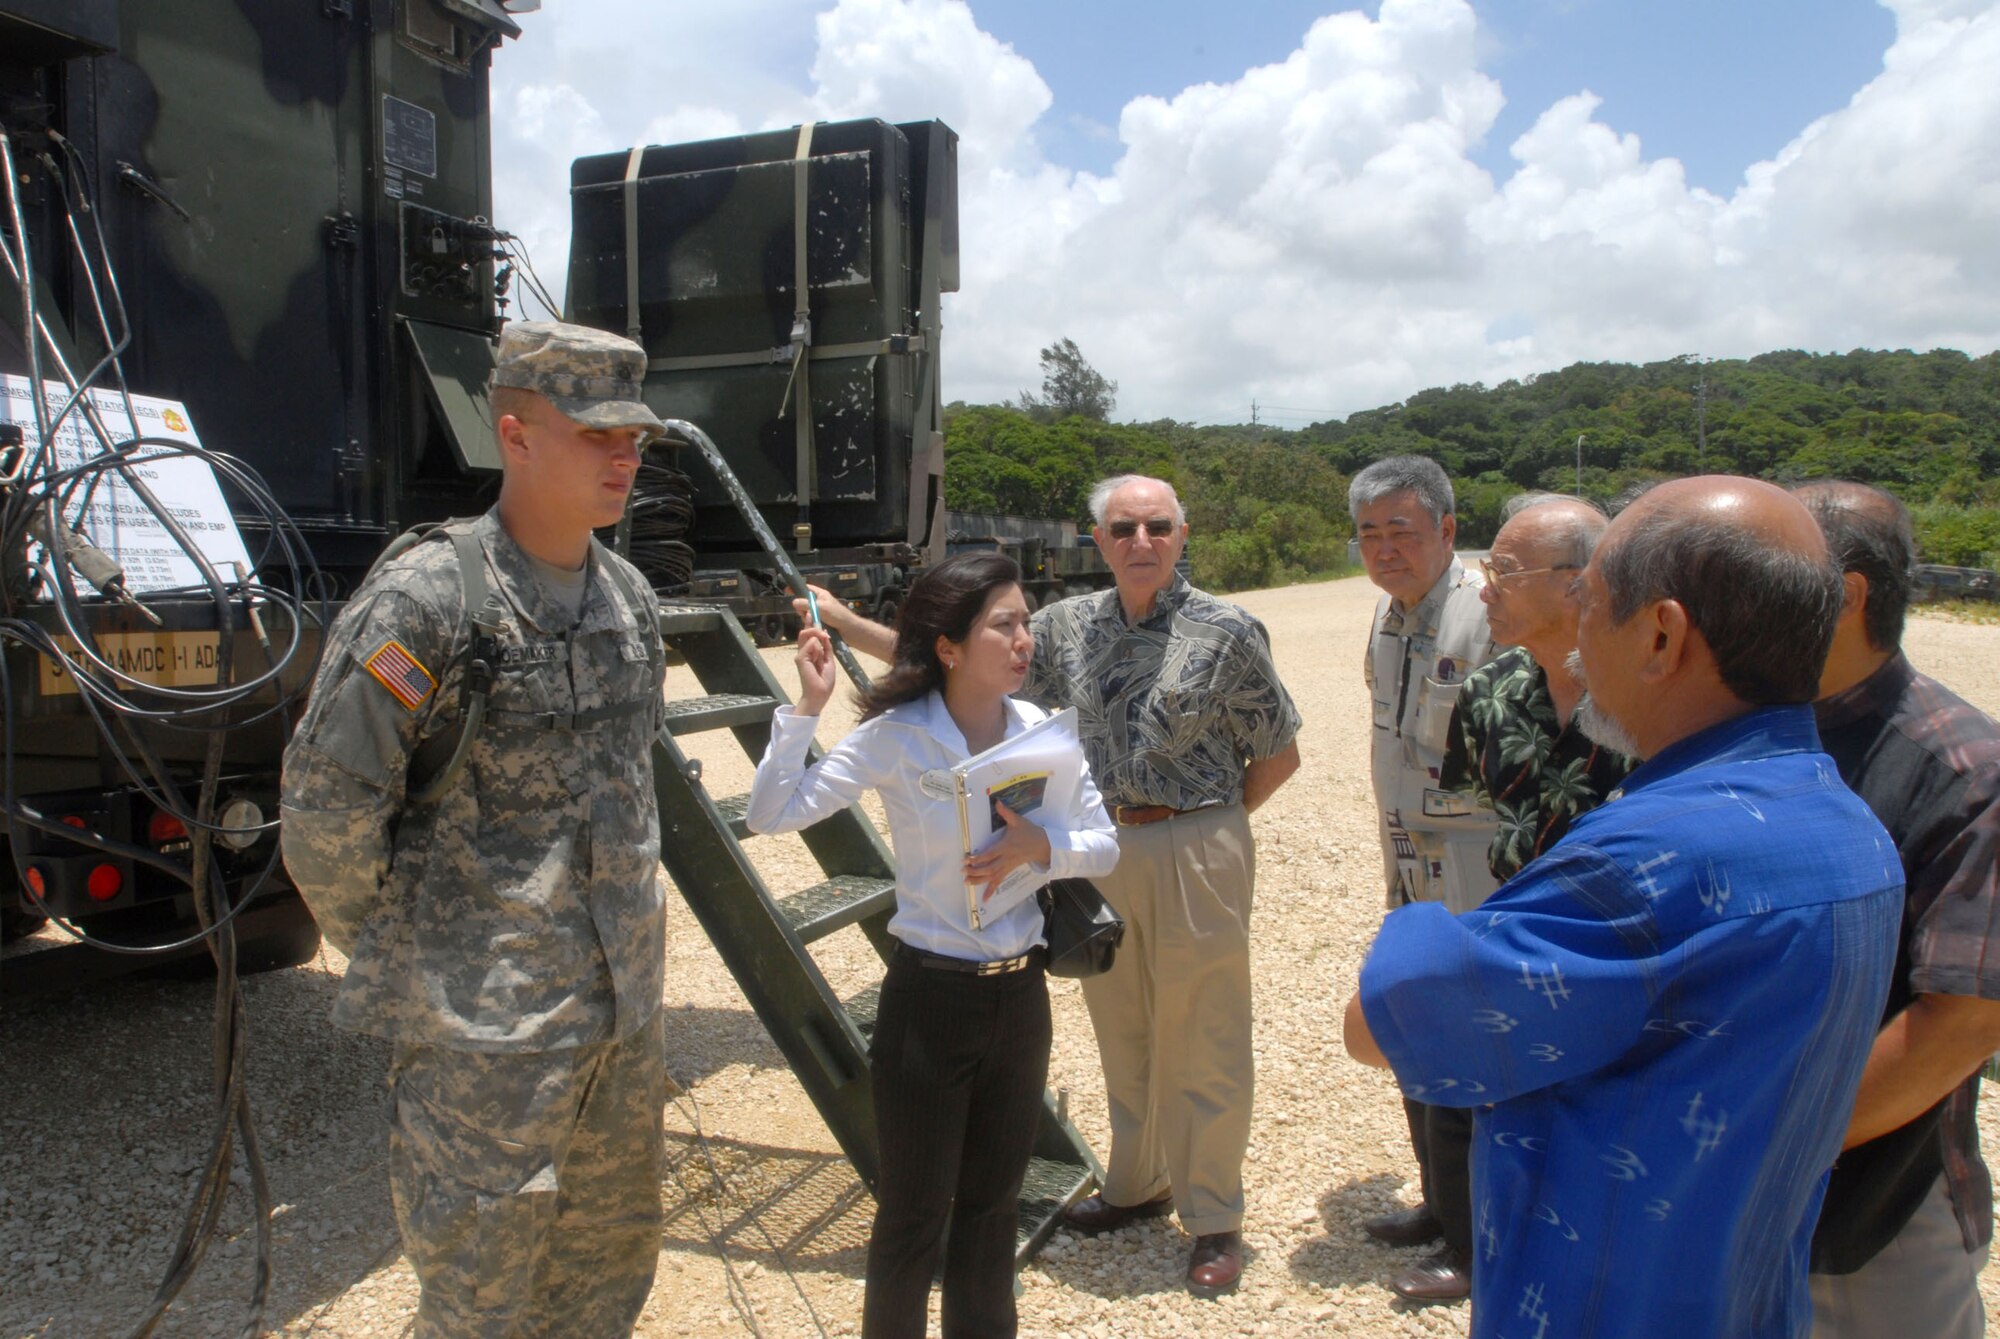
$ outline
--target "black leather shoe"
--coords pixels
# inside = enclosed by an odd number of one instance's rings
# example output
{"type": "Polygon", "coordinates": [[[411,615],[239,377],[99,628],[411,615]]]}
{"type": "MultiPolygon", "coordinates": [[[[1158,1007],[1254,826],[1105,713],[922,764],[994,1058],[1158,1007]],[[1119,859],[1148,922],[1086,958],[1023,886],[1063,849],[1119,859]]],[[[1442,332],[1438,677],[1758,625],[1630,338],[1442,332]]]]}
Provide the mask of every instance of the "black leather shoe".
{"type": "Polygon", "coordinates": [[[1171,1211],[1173,1204],[1171,1191],[1152,1200],[1134,1206],[1121,1206],[1110,1203],[1101,1194],[1093,1194],[1064,1208],[1062,1215],[1067,1226],[1092,1235],[1108,1232],[1135,1220],[1160,1217],[1171,1211]]]}
{"type": "Polygon", "coordinates": [[[1409,1300],[1422,1303],[1454,1301],[1469,1297],[1471,1282],[1470,1259],[1448,1246],[1438,1251],[1417,1261],[1394,1280],[1391,1286],[1396,1293],[1409,1300]]]}
{"type": "Polygon", "coordinates": [[[1427,1204],[1363,1220],[1361,1226],[1369,1236],[1390,1246],[1403,1247],[1425,1245],[1442,1237],[1442,1225],[1427,1204]]]}
{"type": "Polygon", "coordinates": [[[1213,1299],[1234,1291],[1239,1281],[1243,1266],[1243,1248],[1240,1233],[1232,1232],[1199,1235],[1196,1239],[1187,1271],[1187,1290],[1196,1297],[1213,1299]]]}

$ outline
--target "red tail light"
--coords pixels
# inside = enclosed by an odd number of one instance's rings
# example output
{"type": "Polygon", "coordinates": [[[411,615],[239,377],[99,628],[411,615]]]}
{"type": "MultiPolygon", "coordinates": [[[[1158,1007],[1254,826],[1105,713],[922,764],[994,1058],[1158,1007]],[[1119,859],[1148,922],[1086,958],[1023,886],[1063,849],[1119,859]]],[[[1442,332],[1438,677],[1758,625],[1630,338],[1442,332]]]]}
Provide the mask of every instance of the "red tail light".
{"type": "Polygon", "coordinates": [[[93,900],[101,902],[108,901],[116,897],[122,889],[123,879],[121,872],[115,865],[104,863],[92,868],[87,878],[86,891],[93,900]]]}
{"type": "Polygon", "coordinates": [[[185,825],[179,818],[163,810],[155,810],[148,822],[147,836],[149,844],[157,847],[173,841],[185,840],[188,835],[185,825]]]}

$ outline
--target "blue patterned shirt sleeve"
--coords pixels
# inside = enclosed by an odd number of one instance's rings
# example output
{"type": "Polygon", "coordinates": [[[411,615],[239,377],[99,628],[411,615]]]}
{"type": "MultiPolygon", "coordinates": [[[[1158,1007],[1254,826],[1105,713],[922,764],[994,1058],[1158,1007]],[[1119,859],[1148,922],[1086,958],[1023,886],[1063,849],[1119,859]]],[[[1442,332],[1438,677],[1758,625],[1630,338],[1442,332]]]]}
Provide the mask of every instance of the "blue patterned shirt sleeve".
{"type": "Polygon", "coordinates": [[[1614,861],[1588,846],[1571,844],[1537,863],[1478,910],[1453,917],[1440,903],[1413,904],[1390,913],[1362,970],[1359,988],[1368,1025],[1410,1098],[1442,1106],[1471,1106],[1502,1101],[1605,1069],[1639,1041],[1656,997],[1658,946],[1649,908],[1614,861]]]}

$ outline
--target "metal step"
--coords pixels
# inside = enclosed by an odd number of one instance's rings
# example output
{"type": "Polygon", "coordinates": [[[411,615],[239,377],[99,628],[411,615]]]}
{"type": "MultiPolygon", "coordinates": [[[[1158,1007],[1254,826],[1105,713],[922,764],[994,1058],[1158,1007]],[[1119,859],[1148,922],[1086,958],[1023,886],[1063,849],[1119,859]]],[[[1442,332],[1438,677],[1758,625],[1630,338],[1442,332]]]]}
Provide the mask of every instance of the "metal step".
{"type": "Polygon", "coordinates": [[[1032,1258],[1061,1224],[1061,1211],[1068,1204],[1095,1187],[1094,1169],[1079,1163],[1057,1161],[1038,1156],[1031,1157],[1017,1204],[1018,1211],[1016,1257],[1017,1267],[1032,1258]]]}
{"type": "Polygon", "coordinates": [[[802,941],[811,943],[890,907],[894,904],[895,884],[893,879],[874,878],[857,875],[839,875],[779,900],[779,908],[802,941]]]}
{"type": "Polygon", "coordinates": [[[769,721],[779,704],[778,700],[767,696],[746,694],[719,694],[671,701],[665,704],[664,726],[668,731],[677,736],[747,724],[769,721]]]}
{"type": "Polygon", "coordinates": [[[749,792],[738,795],[716,798],[712,802],[738,841],[742,841],[753,835],[748,827],[744,817],[750,799],[749,792]]]}
{"type": "Polygon", "coordinates": [[[881,985],[878,981],[841,1003],[843,1009],[857,1030],[866,1038],[872,1038],[879,1007],[881,985]]]}
{"type": "Polygon", "coordinates": [[[662,635],[670,639],[675,636],[720,631],[731,616],[727,610],[718,606],[695,604],[671,604],[663,602],[660,607],[662,635]]]}

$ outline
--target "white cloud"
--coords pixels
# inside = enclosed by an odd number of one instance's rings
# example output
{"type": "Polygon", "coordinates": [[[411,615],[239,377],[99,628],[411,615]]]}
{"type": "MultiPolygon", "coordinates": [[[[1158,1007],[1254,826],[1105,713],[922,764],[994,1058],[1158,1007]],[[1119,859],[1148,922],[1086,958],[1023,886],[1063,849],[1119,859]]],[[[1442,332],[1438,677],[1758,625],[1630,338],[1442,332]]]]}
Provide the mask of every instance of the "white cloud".
{"type": "Polygon", "coordinates": [[[1887,0],[1898,29],[1881,74],[1722,198],[1688,185],[1680,164],[1599,119],[1600,100],[1584,89],[1551,105],[1510,148],[1517,168],[1497,183],[1470,157],[1499,113],[1503,90],[1479,69],[1483,37],[1466,0],[1383,0],[1377,19],[1351,12],[1320,18],[1286,60],[1126,107],[1116,130],[1122,153],[1107,176],[1073,172],[1045,160],[1035,134],[1052,96],[1027,59],[981,30],[964,0],[743,0],[729,6],[661,8],[636,0],[593,0],[591,7],[678,32],[613,47],[576,23],[533,14],[495,85],[501,216],[532,236],[545,276],[562,267],[568,156],[823,118],[944,119],[960,132],[964,289],[945,305],[947,396],[994,400],[1035,384],[1039,347],[1067,334],[1120,386],[1120,415],[1241,420],[1252,400],[1348,411],[1401,398],[1425,385],[1523,375],[1581,359],[1750,354],[1774,347],[1957,346],[1982,354],[2000,343],[2000,80],[2000,0],[1887,0]]]}
{"type": "Polygon", "coordinates": [[[1029,62],[979,28],[964,0],[843,0],[816,20],[820,51],[811,71],[817,86],[814,102],[818,114],[829,121],[875,116],[889,121],[943,120],[960,134],[965,169],[975,172],[996,170],[1023,157],[1032,126],[1052,105],[1052,94],[1029,62]]]}

